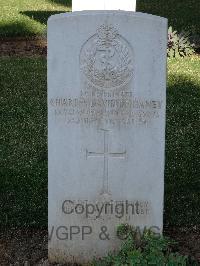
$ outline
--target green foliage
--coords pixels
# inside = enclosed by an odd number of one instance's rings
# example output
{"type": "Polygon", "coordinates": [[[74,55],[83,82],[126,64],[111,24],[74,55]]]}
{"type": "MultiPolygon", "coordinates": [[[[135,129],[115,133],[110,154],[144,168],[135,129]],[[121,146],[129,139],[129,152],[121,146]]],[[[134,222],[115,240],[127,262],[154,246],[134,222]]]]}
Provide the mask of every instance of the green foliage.
{"type": "Polygon", "coordinates": [[[168,24],[170,25],[179,32],[186,31],[190,32],[193,36],[197,36],[198,40],[200,36],[200,15],[199,0],[190,0],[186,1],[182,0],[153,0],[149,1],[145,0],[140,0],[138,1],[137,2],[137,11],[139,12],[143,12],[164,17],[168,19],[168,24]]]}
{"type": "Polygon", "coordinates": [[[134,265],[143,266],[151,265],[166,266],[187,266],[189,261],[188,258],[177,253],[172,253],[172,248],[175,244],[175,242],[165,237],[155,234],[149,230],[144,230],[143,235],[142,233],[139,239],[135,236],[139,234],[137,234],[136,229],[128,225],[120,225],[117,231],[117,235],[121,237],[124,236],[125,239],[122,244],[121,248],[118,252],[111,254],[104,258],[93,262],[93,266],[130,266],[136,266],[134,265]]]}
{"type": "Polygon", "coordinates": [[[191,56],[194,52],[194,45],[192,44],[191,43],[189,39],[189,33],[183,32],[179,34],[178,35],[177,31],[173,31],[172,27],[170,26],[168,30],[168,46],[167,53],[168,57],[180,57],[191,56]]]}

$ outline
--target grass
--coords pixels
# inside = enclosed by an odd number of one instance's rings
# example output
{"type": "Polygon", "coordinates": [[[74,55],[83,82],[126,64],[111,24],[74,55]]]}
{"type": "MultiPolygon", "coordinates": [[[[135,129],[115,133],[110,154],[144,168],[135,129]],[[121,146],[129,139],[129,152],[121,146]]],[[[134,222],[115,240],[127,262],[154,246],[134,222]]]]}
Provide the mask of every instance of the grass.
{"type": "Polygon", "coordinates": [[[29,0],[31,1],[23,0],[0,0],[0,38],[5,37],[19,37],[28,36],[43,35],[46,29],[47,20],[50,15],[53,15],[58,13],[62,13],[70,10],[71,1],[67,0],[29,0]]]}
{"type": "MultiPolygon", "coordinates": [[[[2,150],[0,154],[0,159],[2,166],[0,170],[0,208],[1,212],[0,219],[0,226],[47,226],[47,111],[46,64],[46,60],[41,58],[2,58],[0,64],[0,84],[3,89],[0,96],[2,117],[1,129],[2,133],[2,150]]],[[[185,59],[177,59],[169,60],[169,71],[167,95],[167,119],[166,142],[165,201],[165,224],[183,226],[200,225],[200,209],[199,205],[200,191],[200,183],[199,179],[200,165],[200,140],[199,136],[200,128],[200,61],[199,56],[185,59]]]]}
{"type": "Polygon", "coordinates": [[[200,209],[199,205],[200,195],[200,133],[200,57],[193,57],[177,60],[174,59],[169,61],[169,72],[167,96],[167,119],[166,142],[166,167],[165,171],[166,185],[165,207],[166,205],[165,222],[181,226],[198,225],[200,224],[200,209]]]}
{"type": "Polygon", "coordinates": [[[45,225],[47,221],[47,128],[46,69],[46,61],[42,59],[1,59],[0,70],[1,89],[3,88],[0,98],[3,118],[1,124],[1,131],[2,135],[1,142],[3,143],[0,158],[2,165],[0,169],[0,208],[2,212],[0,216],[0,225],[28,226],[37,225],[45,225]]]}
{"type": "MultiPolygon", "coordinates": [[[[0,37],[33,36],[43,34],[46,28],[46,23],[49,16],[55,14],[71,10],[71,0],[36,0],[32,1],[22,0],[1,0],[0,7],[0,37]]],[[[190,1],[182,0],[153,0],[149,1],[145,0],[137,0],[137,11],[149,13],[169,18],[169,25],[173,26],[175,30],[189,30],[195,36],[200,36],[200,15],[199,0],[188,0],[190,1]]]]}

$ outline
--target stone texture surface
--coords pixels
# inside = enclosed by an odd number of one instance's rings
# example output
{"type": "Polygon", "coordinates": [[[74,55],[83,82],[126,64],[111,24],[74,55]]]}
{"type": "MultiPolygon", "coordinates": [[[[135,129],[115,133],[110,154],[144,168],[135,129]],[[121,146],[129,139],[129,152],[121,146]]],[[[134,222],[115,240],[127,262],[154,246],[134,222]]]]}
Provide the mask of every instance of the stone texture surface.
{"type": "Polygon", "coordinates": [[[121,11],[88,11],[52,16],[48,22],[48,127],[49,193],[49,259],[53,262],[86,262],[96,256],[104,256],[108,251],[119,248],[120,241],[116,235],[116,228],[118,224],[127,223],[140,227],[141,231],[146,226],[162,233],[163,223],[164,160],[165,134],[166,73],[167,19],[145,14],[121,11]]]}
{"type": "Polygon", "coordinates": [[[121,1],[111,0],[73,0],[72,3],[72,11],[92,10],[118,10],[135,11],[136,9],[136,0],[125,0],[121,1]]]}

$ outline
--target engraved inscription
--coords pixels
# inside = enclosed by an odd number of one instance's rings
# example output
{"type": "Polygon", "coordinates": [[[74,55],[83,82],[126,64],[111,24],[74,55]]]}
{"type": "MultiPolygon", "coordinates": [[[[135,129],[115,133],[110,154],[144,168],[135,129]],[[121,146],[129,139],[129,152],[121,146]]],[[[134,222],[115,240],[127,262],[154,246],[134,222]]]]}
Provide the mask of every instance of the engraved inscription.
{"type": "Polygon", "coordinates": [[[86,77],[87,81],[97,88],[109,89],[110,88],[119,88],[128,83],[132,79],[133,73],[133,54],[132,49],[129,43],[120,35],[115,27],[111,25],[105,23],[98,28],[96,34],[91,37],[83,46],[80,53],[80,68],[85,77],[86,77]]]}
{"type": "Polygon", "coordinates": [[[109,132],[108,130],[100,129],[102,130],[104,135],[103,152],[94,152],[88,151],[86,148],[86,158],[93,157],[101,157],[104,159],[103,178],[103,185],[102,189],[101,194],[110,194],[109,189],[109,158],[112,158],[125,159],[126,154],[126,150],[122,152],[110,152],[109,149],[108,141],[109,137],[109,132]]]}
{"type": "MultiPolygon", "coordinates": [[[[111,128],[120,126],[141,125],[146,125],[159,118],[161,109],[163,104],[159,99],[143,99],[137,98],[133,90],[134,62],[133,49],[126,39],[120,35],[118,30],[112,25],[105,23],[99,26],[95,34],[86,41],[82,47],[80,52],[79,59],[81,76],[80,85],[80,94],[75,97],[63,96],[50,99],[50,105],[52,108],[57,122],[63,122],[67,124],[79,124],[89,126],[95,126],[98,128],[111,128]]],[[[62,91],[72,91],[72,88],[63,88],[62,91]]]]}
{"type": "Polygon", "coordinates": [[[50,106],[53,111],[56,118],[58,122],[82,124],[85,125],[93,125],[98,124],[102,128],[106,125],[110,126],[127,125],[141,125],[148,124],[152,122],[160,117],[160,112],[163,106],[163,101],[156,99],[143,99],[135,97],[132,91],[102,91],[104,90],[92,91],[86,90],[80,92],[80,97],[59,97],[50,99],[50,106]]]}

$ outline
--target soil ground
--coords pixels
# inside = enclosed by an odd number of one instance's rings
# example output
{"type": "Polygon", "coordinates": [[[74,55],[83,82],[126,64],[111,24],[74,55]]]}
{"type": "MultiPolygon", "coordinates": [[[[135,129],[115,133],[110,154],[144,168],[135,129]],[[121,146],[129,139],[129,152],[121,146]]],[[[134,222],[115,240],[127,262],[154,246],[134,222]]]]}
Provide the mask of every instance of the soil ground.
{"type": "Polygon", "coordinates": [[[0,39],[0,56],[30,56],[39,55],[46,56],[47,52],[47,43],[46,38],[44,38],[40,37],[42,38],[8,38],[0,39]]]}
{"type": "MultiPolygon", "coordinates": [[[[28,229],[13,229],[5,232],[0,233],[0,265],[5,266],[30,266],[34,265],[39,266],[48,266],[53,265],[48,262],[48,234],[47,230],[35,229],[34,230],[28,229]]],[[[195,260],[200,264],[200,228],[194,228],[190,229],[186,228],[171,228],[169,229],[165,229],[165,235],[169,236],[173,239],[178,243],[174,251],[174,252],[178,252],[183,255],[186,255],[190,257],[192,261],[195,260]]],[[[57,266],[60,264],[56,264],[57,266]]]]}

